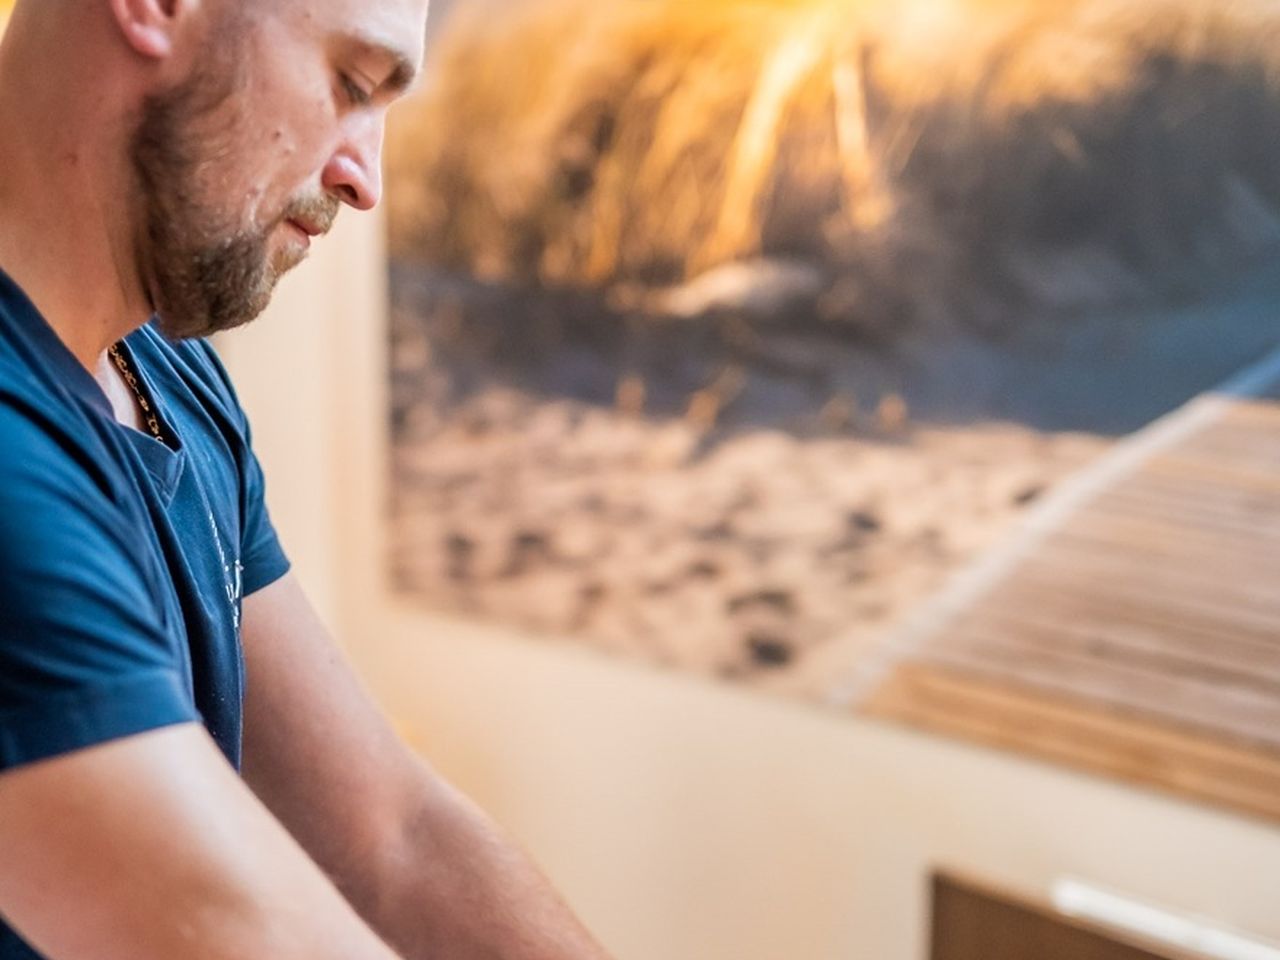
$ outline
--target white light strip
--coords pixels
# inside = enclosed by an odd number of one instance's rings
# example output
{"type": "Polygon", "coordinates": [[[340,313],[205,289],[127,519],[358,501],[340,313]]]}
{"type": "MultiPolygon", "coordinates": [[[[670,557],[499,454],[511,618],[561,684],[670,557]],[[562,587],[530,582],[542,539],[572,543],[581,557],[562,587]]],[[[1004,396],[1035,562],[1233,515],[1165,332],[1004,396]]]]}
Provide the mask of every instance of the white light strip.
{"type": "Polygon", "coordinates": [[[1056,909],[1066,915],[1092,921],[1221,960],[1280,960],[1280,945],[1270,944],[1229,931],[1195,918],[1181,916],[1104,891],[1072,879],[1064,879],[1055,883],[1052,890],[1052,901],[1056,909]]]}

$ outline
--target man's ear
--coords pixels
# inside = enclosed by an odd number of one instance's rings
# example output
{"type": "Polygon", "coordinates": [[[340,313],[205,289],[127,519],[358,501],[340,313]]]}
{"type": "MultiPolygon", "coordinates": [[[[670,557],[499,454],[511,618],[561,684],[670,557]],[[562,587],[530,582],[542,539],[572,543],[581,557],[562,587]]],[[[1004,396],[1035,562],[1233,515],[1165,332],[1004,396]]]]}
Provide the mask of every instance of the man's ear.
{"type": "Polygon", "coordinates": [[[177,33],[182,23],[199,5],[199,0],[109,0],[111,11],[126,43],[140,55],[157,60],[169,57],[173,52],[177,33]]]}

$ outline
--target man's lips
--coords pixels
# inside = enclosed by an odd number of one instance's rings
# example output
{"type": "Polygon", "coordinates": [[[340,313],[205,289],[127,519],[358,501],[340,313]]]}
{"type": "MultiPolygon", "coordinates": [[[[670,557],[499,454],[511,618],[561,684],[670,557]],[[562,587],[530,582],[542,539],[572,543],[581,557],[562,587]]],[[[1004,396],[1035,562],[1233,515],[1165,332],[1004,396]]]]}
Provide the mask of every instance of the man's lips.
{"type": "Polygon", "coordinates": [[[321,235],[324,231],[322,228],[309,221],[294,218],[289,220],[288,223],[300,232],[304,234],[308,239],[321,235]]]}

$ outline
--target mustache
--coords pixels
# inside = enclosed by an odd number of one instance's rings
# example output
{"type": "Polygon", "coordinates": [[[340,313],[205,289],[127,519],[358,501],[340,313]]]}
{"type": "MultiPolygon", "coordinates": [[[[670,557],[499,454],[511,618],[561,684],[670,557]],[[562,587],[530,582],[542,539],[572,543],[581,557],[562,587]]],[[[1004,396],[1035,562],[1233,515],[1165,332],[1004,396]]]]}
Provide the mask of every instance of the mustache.
{"type": "Polygon", "coordinates": [[[280,218],[280,223],[289,220],[298,220],[314,226],[322,234],[327,234],[332,227],[341,207],[341,201],[331,194],[324,193],[312,196],[298,198],[289,204],[280,218]]]}

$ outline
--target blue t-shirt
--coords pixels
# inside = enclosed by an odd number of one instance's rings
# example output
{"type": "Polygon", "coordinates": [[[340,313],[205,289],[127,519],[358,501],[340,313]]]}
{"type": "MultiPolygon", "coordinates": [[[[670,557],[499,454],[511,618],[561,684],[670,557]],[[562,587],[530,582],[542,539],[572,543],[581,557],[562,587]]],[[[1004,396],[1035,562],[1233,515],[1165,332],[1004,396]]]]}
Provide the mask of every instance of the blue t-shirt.
{"type": "MultiPolygon", "coordinates": [[[[0,772],[89,746],[172,724],[201,721],[232,765],[239,768],[244,678],[239,625],[242,598],[283,576],[290,568],[265,509],[263,473],[252,451],[248,423],[215,351],[204,340],[169,342],[150,324],[126,337],[126,357],[153,404],[165,442],[116,422],[104,392],[11,279],[0,270],[0,772]]],[[[36,955],[0,920],[0,960],[32,960],[36,955]]]]}

